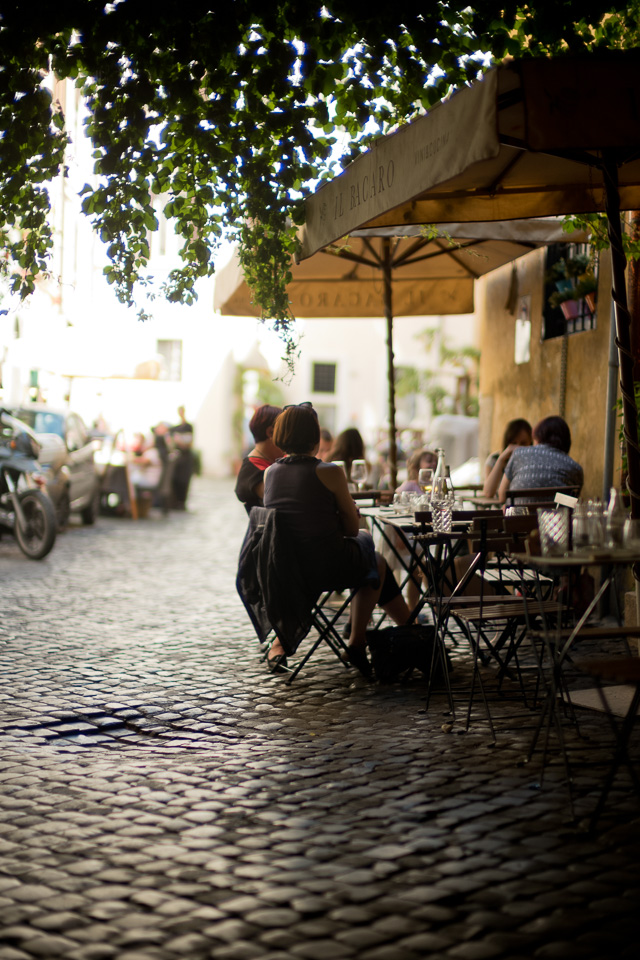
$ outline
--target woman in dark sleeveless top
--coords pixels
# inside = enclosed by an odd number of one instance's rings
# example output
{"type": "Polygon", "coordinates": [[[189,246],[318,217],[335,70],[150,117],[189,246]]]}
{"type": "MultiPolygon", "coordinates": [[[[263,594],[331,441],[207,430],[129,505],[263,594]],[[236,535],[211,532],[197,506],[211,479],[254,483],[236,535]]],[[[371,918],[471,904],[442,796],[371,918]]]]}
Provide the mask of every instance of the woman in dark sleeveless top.
{"type": "MultiPolygon", "coordinates": [[[[314,590],[342,589],[362,586],[354,598],[351,611],[351,635],[346,658],[368,677],[371,669],[366,653],[366,630],[372,610],[378,602],[396,623],[402,624],[409,618],[409,611],[395,579],[381,556],[375,552],[371,535],[359,529],[359,514],[348,489],[346,477],[341,467],[316,458],[320,436],[317,415],[309,403],[285,408],[276,421],[273,436],[274,443],[287,455],[265,470],[264,506],[276,508],[281,522],[292,538],[304,578],[314,590]]],[[[284,651],[276,640],[270,651],[270,666],[276,667],[283,663],[284,651]]]]}

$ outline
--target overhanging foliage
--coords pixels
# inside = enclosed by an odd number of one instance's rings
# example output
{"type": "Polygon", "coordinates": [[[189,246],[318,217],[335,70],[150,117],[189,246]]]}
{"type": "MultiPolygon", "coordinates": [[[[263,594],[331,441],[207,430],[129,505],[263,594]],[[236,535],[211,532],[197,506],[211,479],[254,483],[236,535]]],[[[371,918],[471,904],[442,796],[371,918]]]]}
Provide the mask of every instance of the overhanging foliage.
{"type": "Polygon", "coordinates": [[[242,263],[265,317],[273,319],[287,341],[290,315],[285,288],[305,191],[319,178],[330,174],[338,136],[344,163],[366,146],[368,137],[411,119],[455,87],[475,79],[491,57],[548,55],[627,43],[637,35],[638,3],[600,0],[519,3],[477,1],[472,11],[463,0],[426,4],[401,0],[382,9],[362,0],[330,0],[321,8],[291,0],[271,4],[230,0],[224,6],[193,0],[186,4],[140,0],[76,0],[25,4],[0,2],[0,240],[3,250],[2,268],[22,295],[29,293],[52,245],[47,185],[62,169],[67,141],[63,115],[43,82],[48,72],[75,81],[88,102],[87,134],[93,142],[96,178],[83,191],[83,209],[107,246],[110,263],[105,273],[123,303],[139,302],[138,287],[148,284],[149,233],[157,227],[157,209],[162,209],[182,239],[181,262],[164,281],[164,292],[172,301],[191,302],[196,279],[212,274],[214,253],[225,231],[240,242],[242,263]]]}

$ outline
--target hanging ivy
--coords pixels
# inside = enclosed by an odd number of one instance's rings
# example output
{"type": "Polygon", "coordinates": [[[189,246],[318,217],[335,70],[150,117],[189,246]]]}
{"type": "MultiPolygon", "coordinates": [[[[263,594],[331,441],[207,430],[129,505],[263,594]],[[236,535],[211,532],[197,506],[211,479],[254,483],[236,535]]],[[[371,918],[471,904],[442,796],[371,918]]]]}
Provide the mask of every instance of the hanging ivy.
{"type": "Polygon", "coordinates": [[[513,56],[541,56],[634,42],[638,28],[638,1],[594,0],[520,3],[456,0],[419,4],[405,0],[382,7],[358,0],[331,0],[316,6],[288,0],[269,5],[252,0],[231,0],[225,5],[193,0],[188,4],[148,4],[146,0],[72,0],[59,4],[34,0],[27,7],[15,1],[0,4],[0,267],[14,289],[26,296],[47,264],[53,242],[48,185],[63,172],[69,138],[62,106],[52,97],[53,77],[73,81],[86,101],[85,131],[93,147],[93,175],[82,191],[82,209],[105,244],[109,260],[105,273],[121,302],[141,308],[159,289],[170,301],[193,303],[197,279],[213,275],[216,252],[224,238],[239,241],[241,261],[264,318],[274,322],[290,357],[296,353],[286,286],[305,194],[364,149],[372,137],[416,116],[454,88],[475,80],[490,62],[513,56]],[[169,219],[181,240],[180,261],[163,279],[149,276],[149,235],[158,228],[158,210],[169,219]]]}

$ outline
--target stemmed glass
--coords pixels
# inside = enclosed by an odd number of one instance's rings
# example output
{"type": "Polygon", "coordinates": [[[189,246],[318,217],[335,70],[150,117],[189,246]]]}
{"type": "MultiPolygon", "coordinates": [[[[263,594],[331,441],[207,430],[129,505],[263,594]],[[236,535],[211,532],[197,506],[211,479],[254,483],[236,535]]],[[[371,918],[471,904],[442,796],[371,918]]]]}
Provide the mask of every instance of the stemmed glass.
{"type": "Polygon", "coordinates": [[[356,484],[358,491],[362,491],[367,480],[368,472],[368,468],[365,460],[358,459],[352,461],[351,470],[351,481],[356,484]]]}
{"type": "Polygon", "coordinates": [[[434,472],[432,468],[420,468],[418,474],[418,483],[422,491],[430,497],[432,491],[433,475],[434,472]]]}

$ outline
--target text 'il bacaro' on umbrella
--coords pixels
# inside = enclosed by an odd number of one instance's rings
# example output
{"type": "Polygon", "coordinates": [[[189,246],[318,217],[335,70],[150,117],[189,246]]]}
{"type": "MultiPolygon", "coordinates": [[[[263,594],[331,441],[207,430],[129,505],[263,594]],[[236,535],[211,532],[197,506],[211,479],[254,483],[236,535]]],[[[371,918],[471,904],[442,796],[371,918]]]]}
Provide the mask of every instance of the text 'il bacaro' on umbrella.
{"type": "Polygon", "coordinates": [[[386,137],[381,137],[339,176],[324,185],[306,201],[306,219],[302,234],[303,259],[357,229],[449,222],[486,221],[606,211],[612,258],[612,294],[615,310],[632,517],[640,517],[640,463],[631,348],[631,320],[627,306],[620,210],[640,210],[640,50],[633,50],[515,61],[489,70],[482,79],[435,106],[429,113],[386,137]]]}

